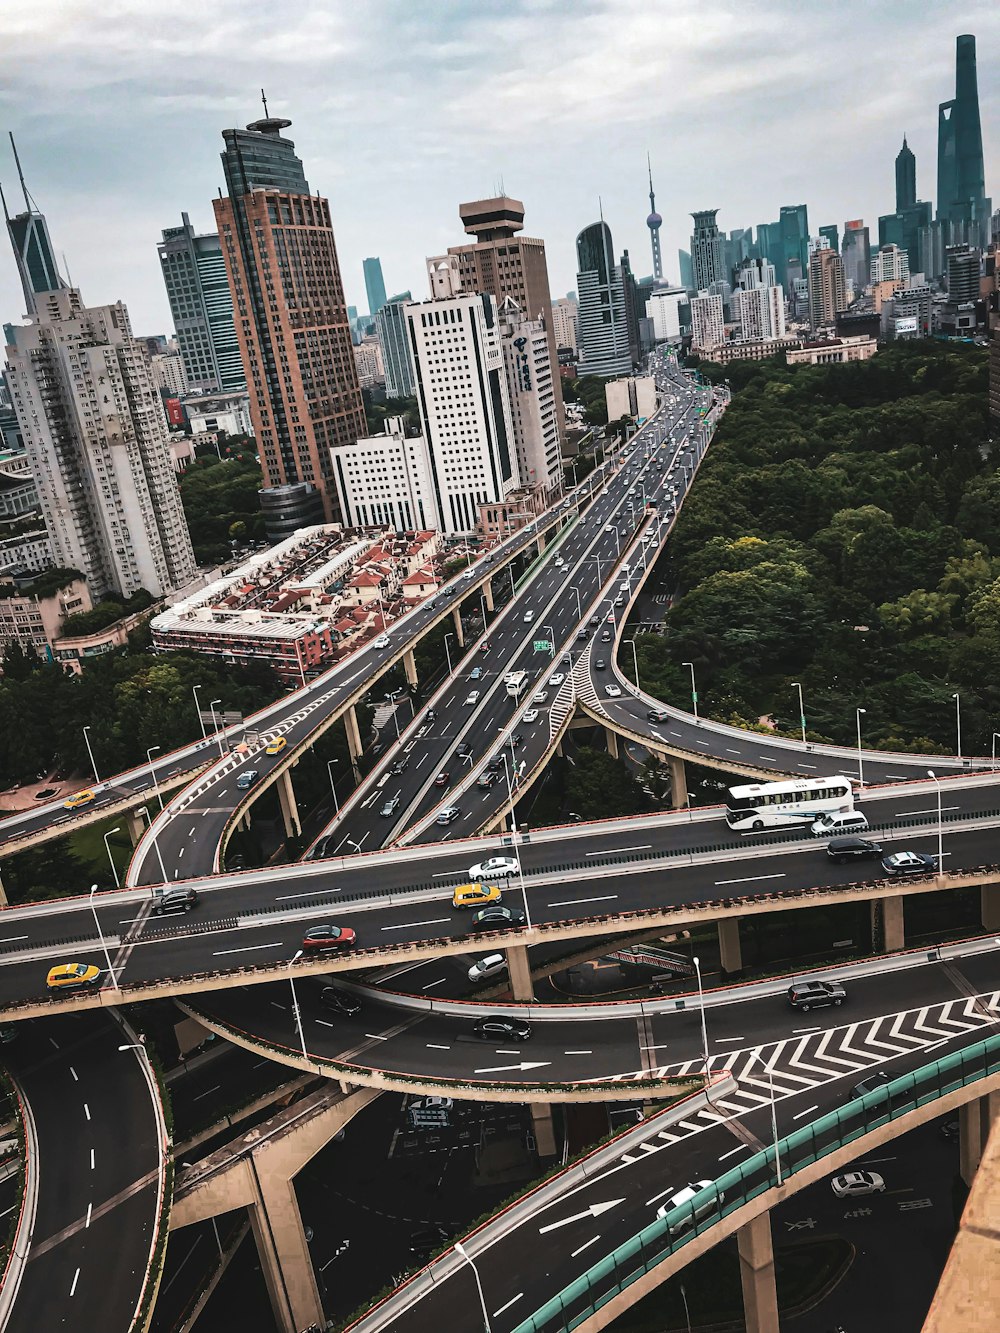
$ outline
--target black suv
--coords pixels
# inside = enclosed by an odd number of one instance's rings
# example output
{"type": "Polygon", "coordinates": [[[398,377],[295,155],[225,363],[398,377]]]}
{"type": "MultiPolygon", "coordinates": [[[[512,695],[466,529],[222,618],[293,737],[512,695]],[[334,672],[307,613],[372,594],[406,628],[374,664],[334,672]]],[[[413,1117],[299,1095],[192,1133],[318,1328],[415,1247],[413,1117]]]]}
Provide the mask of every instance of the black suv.
{"type": "Polygon", "coordinates": [[[188,912],[198,905],[199,897],[197,891],[192,888],[184,889],[178,888],[166,892],[156,898],[152,910],[154,914],[158,915],[188,912]]]}
{"type": "Polygon", "coordinates": [[[352,994],[332,986],[327,986],[320,992],[319,1001],[326,1009],[345,1016],[355,1016],[363,1010],[362,1002],[352,994]]]}
{"type": "Polygon", "coordinates": [[[875,841],[858,836],[845,836],[832,839],[828,844],[826,849],[828,857],[834,862],[840,864],[853,860],[881,858],[883,851],[882,846],[875,841]]]}
{"type": "Polygon", "coordinates": [[[826,981],[811,981],[792,984],[787,991],[787,998],[792,1007],[807,1013],[810,1009],[831,1006],[840,1006],[846,998],[846,992],[840,984],[826,981]]]}

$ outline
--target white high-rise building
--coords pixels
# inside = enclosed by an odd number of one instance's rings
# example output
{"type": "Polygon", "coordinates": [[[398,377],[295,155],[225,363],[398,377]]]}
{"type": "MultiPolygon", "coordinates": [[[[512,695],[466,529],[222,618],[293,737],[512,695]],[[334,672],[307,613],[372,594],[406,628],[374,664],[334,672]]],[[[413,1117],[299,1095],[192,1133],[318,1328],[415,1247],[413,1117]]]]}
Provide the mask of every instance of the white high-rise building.
{"type": "Polygon", "coordinates": [[[406,437],[402,417],[393,417],[386,421],[384,435],[359,440],[356,444],[335,446],[332,450],[334,476],[344,521],[348,526],[388,526],[398,531],[442,529],[432,481],[431,462],[423,435],[406,437]]]}
{"type": "Polygon", "coordinates": [[[654,338],[657,343],[666,341],[671,342],[681,341],[680,307],[688,302],[687,289],[666,285],[654,288],[647,300],[646,307],[647,318],[652,319],[654,338]]]}
{"type": "Polygon", "coordinates": [[[909,277],[909,256],[907,251],[894,244],[885,244],[871,257],[870,273],[872,285],[883,282],[906,283],[909,277]]]}
{"type": "Polygon", "coordinates": [[[133,336],[124,304],[86,308],[77,290],[65,287],[36,294],[29,324],[13,327],[13,342],[7,349],[11,392],[57,564],[86,573],[92,596],[111,593],[126,597],[143,587],[156,596],[187,583],[195,573],[194,557],[172,465],[166,421],[145,348],[133,336]]]}
{"type": "Polygon", "coordinates": [[[553,382],[547,333],[543,321],[527,319],[513,298],[507,297],[500,311],[501,337],[518,469],[521,485],[529,487],[541,486],[547,498],[556,495],[562,483],[562,470],[556,395],[561,391],[553,382]]]}
{"type": "Polygon", "coordinates": [[[742,340],[765,340],[783,337],[785,333],[784,291],[775,281],[775,267],[765,260],[747,260],[738,273],[738,289],[733,293],[732,304],[733,318],[739,322],[742,340]]]}
{"type": "Polygon", "coordinates": [[[183,358],[179,349],[152,355],[150,359],[153,381],[156,388],[165,390],[178,397],[188,394],[190,387],[183,358]]]}
{"type": "Polygon", "coordinates": [[[354,356],[359,382],[362,388],[370,388],[379,383],[383,383],[385,378],[381,346],[378,338],[373,335],[363,337],[360,343],[354,346],[354,356]]]}
{"type": "Polygon", "coordinates": [[[578,347],[578,335],[577,328],[579,308],[577,302],[566,298],[560,298],[552,302],[553,335],[557,348],[569,348],[576,354],[578,347]]]}
{"type": "Polygon", "coordinates": [[[692,326],[692,349],[708,350],[722,344],[725,340],[724,308],[722,295],[702,291],[696,296],[692,297],[690,303],[692,326]]]}

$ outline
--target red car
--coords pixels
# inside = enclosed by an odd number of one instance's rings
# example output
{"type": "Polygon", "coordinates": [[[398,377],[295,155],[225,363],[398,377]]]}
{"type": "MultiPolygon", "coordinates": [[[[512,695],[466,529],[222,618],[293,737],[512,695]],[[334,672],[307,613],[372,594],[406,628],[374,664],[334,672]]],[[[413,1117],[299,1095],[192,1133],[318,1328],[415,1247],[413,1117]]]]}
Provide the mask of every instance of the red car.
{"type": "Polygon", "coordinates": [[[303,938],[302,945],[303,950],[321,951],[352,946],[356,943],[356,932],[352,929],[329,924],[324,924],[313,928],[306,932],[303,938]]]}
{"type": "Polygon", "coordinates": [[[449,773],[446,771],[440,771],[434,781],[434,786],[440,788],[446,787],[449,781],[449,773]]]}
{"type": "Polygon", "coordinates": [[[479,651],[484,653],[489,651],[490,645],[488,641],[485,640],[481,643],[479,651]]]}

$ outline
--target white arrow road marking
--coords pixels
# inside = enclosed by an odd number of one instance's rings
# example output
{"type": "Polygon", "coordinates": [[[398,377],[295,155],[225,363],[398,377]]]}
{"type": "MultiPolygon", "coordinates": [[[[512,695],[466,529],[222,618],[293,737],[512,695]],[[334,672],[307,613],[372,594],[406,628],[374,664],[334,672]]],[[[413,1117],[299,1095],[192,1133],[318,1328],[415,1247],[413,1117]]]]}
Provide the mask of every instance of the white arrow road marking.
{"type": "Polygon", "coordinates": [[[480,1074],[484,1074],[517,1071],[523,1072],[529,1070],[545,1067],[552,1062],[524,1062],[509,1066],[482,1068],[475,1069],[473,1073],[480,1074]]]}
{"type": "Polygon", "coordinates": [[[596,1218],[624,1202],[624,1199],[614,1199],[614,1200],[593,1204],[583,1211],[551,1224],[539,1228],[539,1234],[545,1234],[569,1224],[578,1220],[596,1218]]]}

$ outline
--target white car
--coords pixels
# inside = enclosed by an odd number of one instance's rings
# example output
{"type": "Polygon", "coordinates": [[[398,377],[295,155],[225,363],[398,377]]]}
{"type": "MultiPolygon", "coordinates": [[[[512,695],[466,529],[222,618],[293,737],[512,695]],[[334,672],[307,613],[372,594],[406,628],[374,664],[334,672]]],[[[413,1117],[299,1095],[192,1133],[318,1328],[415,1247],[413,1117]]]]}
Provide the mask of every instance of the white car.
{"type": "Polygon", "coordinates": [[[547,701],[548,695],[545,690],[538,690],[533,696],[533,703],[537,705],[544,705],[547,701]]]}
{"type": "Polygon", "coordinates": [[[389,647],[390,643],[389,636],[382,634],[374,642],[374,647],[377,649],[384,649],[389,647]]]}
{"type": "Polygon", "coordinates": [[[477,703],[480,693],[478,690],[471,690],[464,700],[464,705],[467,706],[475,705],[477,703]]]}
{"type": "Polygon", "coordinates": [[[556,673],[549,677],[548,683],[550,687],[557,688],[565,681],[565,675],[561,673],[556,673]]]}
{"type": "Polygon", "coordinates": [[[614,525],[609,523],[605,526],[604,531],[607,533],[614,531],[614,525]]]}
{"type": "Polygon", "coordinates": [[[478,882],[490,878],[508,877],[517,873],[519,869],[518,861],[514,858],[508,857],[493,857],[482,863],[470,867],[468,874],[470,881],[478,882]]]}
{"type": "Polygon", "coordinates": [[[523,715],[522,720],[523,723],[528,724],[534,723],[538,718],[539,714],[537,709],[531,708],[526,711],[523,715]]]}
{"type": "Polygon", "coordinates": [[[721,1208],[726,1195],[721,1191],[699,1200],[704,1191],[713,1189],[715,1183],[706,1179],[690,1183],[667,1200],[657,1209],[657,1217],[662,1218],[675,1209],[695,1201],[692,1210],[670,1228],[672,1233],[683,1231],[695,1221],[710,1212],[721,1208]]]}
{"type": "Polygon", "coordinates": [[[475,983],[497,976],[501,975],[507,971],[507,963],[504,955],[498,953],[484,956],[469,968],[467,976],[470,982],[475,983]]]}
{"type": "Polygon", "coordinates": [[[523,619],[523,623],[529,623],[533,622],[534,618],[534,611],[529,610],[524,613],[523,619]]]}
{"type": "Polygon", "coordinates": [[[617,685],[611,684],[605,686],[605,693],[607,697],[616,698],[621,697],[622,691],[617,685]]]}
{"type": "Polygon", "coordinates": [[[839,1198],[859,1197],[885,1191],[885,1183],[883,1178],[879,1173],[862,1170],[856,1170],[836,1176],[831,1181],[831,1187],[834,1194],[839,1198]]]}

